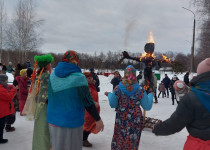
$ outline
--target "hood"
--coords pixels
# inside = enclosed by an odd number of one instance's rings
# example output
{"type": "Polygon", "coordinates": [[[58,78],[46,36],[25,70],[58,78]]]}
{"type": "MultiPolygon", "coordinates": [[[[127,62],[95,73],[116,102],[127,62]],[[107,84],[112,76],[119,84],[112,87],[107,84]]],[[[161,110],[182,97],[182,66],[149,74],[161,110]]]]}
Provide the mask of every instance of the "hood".
{"type": "Polygon", "coordinates": [[[190,81],[190,84],[193,86],[191,90],[192,91],[196,94],[196,96],[205,108],[210,112],[210,71],[208,72],[206,72],[199,75],[194,78],[190,81]]]}
{"type": "Polygon", "coordinates": [[[79,68],[77,65],[71,63],[65,62],[59,62],[55,69],[55,75],[61,78],[63,78],[68,76],[72,73],[79,72],[81,72],[80,66],[79,68]]]}
{"type": "Polygon", "coordinates": [[[205,108],[210,112],[210,80],[206,82],[201,82],[197,84],[193,87],[192,87],[191,91],[193,91],[196,95],[196,96],[205,108]]]}

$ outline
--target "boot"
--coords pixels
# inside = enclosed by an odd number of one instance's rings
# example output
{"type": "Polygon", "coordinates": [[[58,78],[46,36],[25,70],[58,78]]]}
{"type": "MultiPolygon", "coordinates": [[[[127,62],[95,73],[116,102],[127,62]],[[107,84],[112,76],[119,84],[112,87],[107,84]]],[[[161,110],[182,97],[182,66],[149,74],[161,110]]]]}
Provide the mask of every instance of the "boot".
{"type": "Polygon", "coordinates": [[[0,142],[0,144],[3,144],[8,142],[8,139],[1,139],[0,142]]]}
{"type": "Polygon", "coordinates": [[[88,140],[84,140],[83,142],[83,146],[86,147],[92,147],[92,146],[91,142],[90,144],[88,140]]]}
{"type": "Polygon", "coordinates": [[[158,99],[157,101],[156,99],[154,103],[158,103],[158,99]]]}
{"type": "Polygon", "coordinates": [[[14,127],[11,127],[11,125],[6,125],[5,129],[7,133],[8,132],[12,132],[16,130],[15,129],[14,127]]]}

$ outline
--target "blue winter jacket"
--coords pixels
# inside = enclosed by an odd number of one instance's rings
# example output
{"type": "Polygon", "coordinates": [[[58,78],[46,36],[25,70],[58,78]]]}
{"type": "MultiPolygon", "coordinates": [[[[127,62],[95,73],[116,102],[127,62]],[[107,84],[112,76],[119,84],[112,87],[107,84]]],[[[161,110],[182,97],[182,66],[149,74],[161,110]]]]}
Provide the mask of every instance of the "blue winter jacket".
{"type": "MultiPolygon", "coordinates": [[[[153,95],[154,94],[150,93],[147,95],[146,91],[144,91],[144,94],[141,100],[141,103],[140,103],[143,109],[148,111],[149,110],[152,108],[153,100],[153,95]]],[[[143,89],[142,90],[137,82],[135,86],[134,84],[134,88],[130,93],[126,88],[122,83],[123,82],[120,82],[119,87],[119,89],[129,97],[136,93],[137,89],[140,93],[143,89]]],[[[113,108],[117,108],[118,104],[118,99],[114,91],[112,92],[114,93],[109,93],[108,95],[109,103],[112,109],[113,108]]]]}
{"type": "Polygon", "coordinates": [[[87,86],[88,86],[88,84],[85,76],[81,73],[81,69],[77,66],[73,64],[65,62],[60,62],[56,67],[54,72],[50,75],[49,86],[48,99],[47,118],[47,122],[54,125],[62,127],[73,128],[78,127],[83,125],[84,121],[84,105],[81,97],[78,93],[78,87],[87,86]]]}

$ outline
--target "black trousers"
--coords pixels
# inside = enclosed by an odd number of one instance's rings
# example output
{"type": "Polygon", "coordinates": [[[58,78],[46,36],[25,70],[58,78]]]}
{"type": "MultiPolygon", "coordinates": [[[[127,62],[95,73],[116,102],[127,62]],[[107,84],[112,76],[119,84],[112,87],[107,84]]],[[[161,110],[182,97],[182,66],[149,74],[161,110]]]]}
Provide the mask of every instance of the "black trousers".
{"type": "Polygon", "coordinates": [[[2,117],[4,118],[0,118],[0,140],[4,139],[3,138],[3,132],[5,127],[6,121],[6,117],[2,117]]]}
{"type": "Polygon", "coordinates": [[[157,100],[157,89],[156,87],[154,91],[155,95],[154,96],[156,102],[157,100]]]}
{"type": "Polygon", "coordinates": [[[162,93],[162,98],[164,98],[165,92],[161,92],[161,90],[158,95],[158,99],[161,93],[162,93]]]}
{"type": "Polygon", "coordinates": [[[177,99],[176,98],[176,94],[175,93],[171,93],[172,97],[172,103],[174,106],[174,98],[176,100],[177,104],[179,103],[177,99]]]}
{"type": "Polygon", "coordinates": [[[88,137],[90,133],[91,132],[83,131],[83,141],[88,139],[88,137]]]}
{"type": "Polygon", "coordinates": [[[167,96],[169,96],[169,88],[168,87],[164,87],[166,88],[167,96]]]}

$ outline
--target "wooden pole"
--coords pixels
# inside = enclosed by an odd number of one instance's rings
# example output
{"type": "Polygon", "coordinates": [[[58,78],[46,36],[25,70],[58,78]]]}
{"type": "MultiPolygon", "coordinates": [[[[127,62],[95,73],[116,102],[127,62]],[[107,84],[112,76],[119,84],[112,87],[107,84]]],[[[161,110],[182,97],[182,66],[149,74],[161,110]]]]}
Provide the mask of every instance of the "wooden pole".
{"type": "Polygon", "coordinates": [[[146,114],[146,110],[144,110],[143,113],[143,123],[145,123],[146,114]]]}

